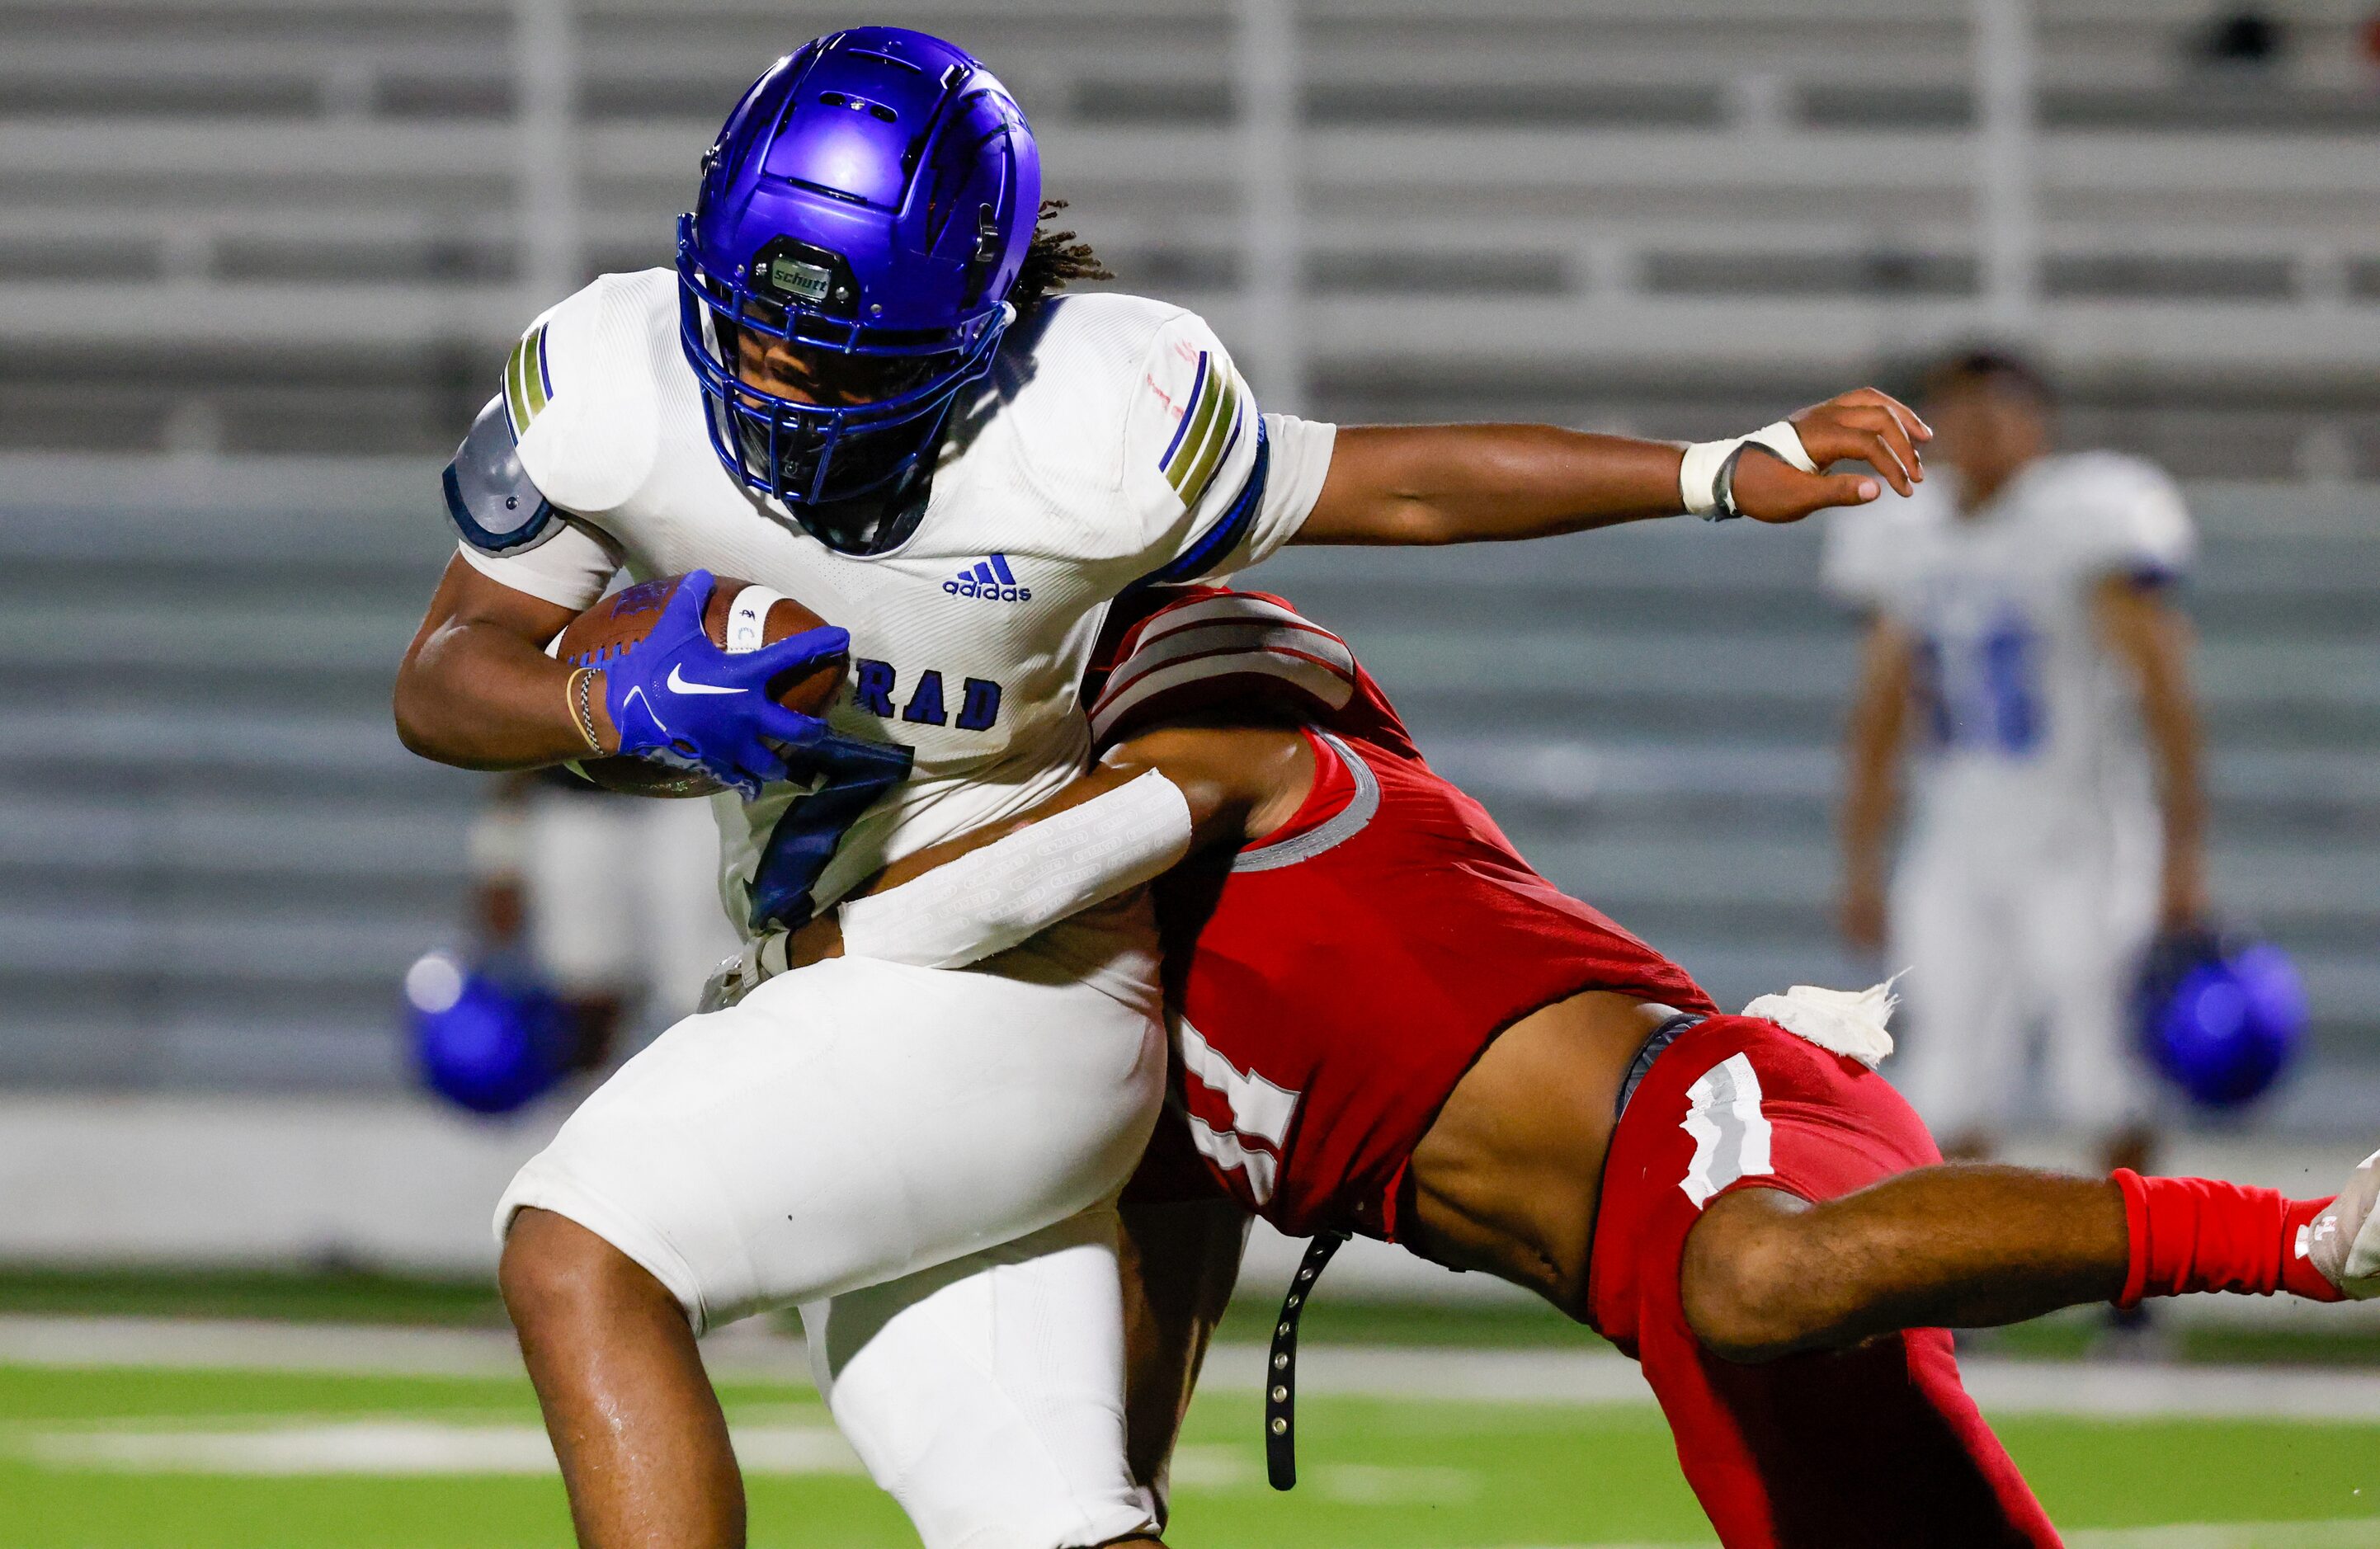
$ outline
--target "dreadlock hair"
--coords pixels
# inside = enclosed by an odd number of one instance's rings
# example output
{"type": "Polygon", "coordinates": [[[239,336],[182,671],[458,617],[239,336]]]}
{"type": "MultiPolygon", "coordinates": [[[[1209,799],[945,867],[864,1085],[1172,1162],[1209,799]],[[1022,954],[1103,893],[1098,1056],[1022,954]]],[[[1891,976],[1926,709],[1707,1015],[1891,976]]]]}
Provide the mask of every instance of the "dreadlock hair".
{"type": "Polygon", "coordinates": [[[1048,298],[1072,283],[1111,280],[1116,276],[1101,262],[1088,244],[1078,240],[1075,230],[1051,228],[1051,219],[1069,206],[1064,200],[1045,199],[1038,210],[1036,232],[1009,297],[1016,310],[1020,325],[1030,321],[1048,298]]]}

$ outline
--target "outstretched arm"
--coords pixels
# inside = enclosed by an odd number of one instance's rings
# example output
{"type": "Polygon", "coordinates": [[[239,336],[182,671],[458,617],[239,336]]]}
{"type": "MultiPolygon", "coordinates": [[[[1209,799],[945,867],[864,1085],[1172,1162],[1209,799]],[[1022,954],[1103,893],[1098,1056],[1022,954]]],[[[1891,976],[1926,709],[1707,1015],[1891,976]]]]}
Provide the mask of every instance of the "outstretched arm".
{"type": "Polygon", "coordinates": [[[1742,1187],[1713,1201],[1687,1235],[1678,1282],[1686,1320],[1705,1345],[1727,1360],[1756,1362],[1806,1350],[1847,1349],[1867,1338],[1904,1329],[1999,1326],[2085,1302],[2221,1291],[2333,1301],[2378,1294],[2369,1247],[2358,1255],[2380,1180],[2374,1168],[2359,1168],[2336,1199],[2291,1199],[2278,1191],[2199,1178],[2143,1177],[2125,1169],[2097,1180],[2017,1167],[1952,1163],[1912,1168],[1846,1195],[1812,1203],[1770,1186],[1742,1187]]]}
{"type": "Polygon", "coordinates": [[[1302,734],[1286,727],[1215,724],[1165,724],[1135,734],[1111,749],[1092,769],[1024,814],[915,852],[892,864],[852,896],[876,896],[1120,788],[1153,771],[1180,790],[1191,821],[1190,851],[1239,844],[1281,826],[1304,801],[1315,772],[1311,750],[1302,734]]]}
{"type": "MultiPolygon", "coordinates": [[[[1350,427],[1339,432],[1321,494],[1293,541],[1315,544],[1438,544],[1536,538],[1681,513],[1690,509],[1682,477],[1706,494],[1711,469],[1685,464],[1689,449],[1678,443],[1572,431],[1543,425],[1449,425],[1408,427],[1350,427]]],[[[1763,449],[1749,450],[1734,469],[1733,498],[1742,514],[1767,522],[1793,522],[1819,509],[1873,502],[1886,484],[1903,495],[1924,475],[1915,446],[1933,434],[1912,411],[1879,391],[1863,388],[1788,417],[1818,472],[1803,472],[1763,449]],[[1828,465],[1844,460],[1864,463],[1879,475],[1825,473],[1828,465]]]]}
{"type": "Polygon", "coordinates": [[[764,940],[748,951],[739,982],[722,983],[722,997],[734,997],[778,971],[848,952],[929,966],[957,967],[1007,949],[1071,915],[1153,878],[1196,850],[1233,846],[1270,832],[1296,814],[1315,778],[1312,750],[1301,732],[1281,727],[1179,723],[1153,728],[1119,744],[1091,770],[1026,813],[904,856],[787,940],[764,940]]]}

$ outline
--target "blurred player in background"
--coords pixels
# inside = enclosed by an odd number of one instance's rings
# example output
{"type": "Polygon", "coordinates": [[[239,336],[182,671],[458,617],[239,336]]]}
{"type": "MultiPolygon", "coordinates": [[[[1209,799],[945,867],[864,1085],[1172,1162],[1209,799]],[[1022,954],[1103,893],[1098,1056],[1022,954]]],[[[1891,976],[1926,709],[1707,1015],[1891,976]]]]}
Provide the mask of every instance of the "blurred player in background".
{"type": "Polygon", "coordinates": [[[519,772],[502,779],[472,834],[476,929],[482,952],[517,952],[570,1010],[577,1035],[576,1069],[599,1070],[608,1065],[629,1019],[664,1027],[692,1010],[706,974],[738,943],[718,892],[718,829],[707,800],[643,800],[608,793],[561,768],[519,772]]]}
{"type": "Polygon", "coordinates": [[[2168,595],[2193,555],[2192,526],[2173,481],[2143,460],[2109,453],[2052,454],[2054,397],[2043,375],[2016,355],[1981,350],[1949,360],[1931,373],[1922,409],[1936,429],[1935,476],[1912,495],[1829,529],[1826,584],[1872,617],[1848,734],[1842,926],[1849,940],[1910,969],[1903,986],[1917,1028],[1895,1078],[1954,1157],[1989,1156],[2021,1096],[2033,1031],[2046,1031],[2049,1108],[2056,1120],[2097,1135],[2112,1166],[2147,1166],[2151,1092],[2128,1036],[2130,995],[2152,934],[2201,923],[2207,913],[2199,732],[2189,683],[2189,626],[2168,595]],[[1907,834],[1888,888],[1885,863],[1904,753],[1918,749],[1907,834]]]}

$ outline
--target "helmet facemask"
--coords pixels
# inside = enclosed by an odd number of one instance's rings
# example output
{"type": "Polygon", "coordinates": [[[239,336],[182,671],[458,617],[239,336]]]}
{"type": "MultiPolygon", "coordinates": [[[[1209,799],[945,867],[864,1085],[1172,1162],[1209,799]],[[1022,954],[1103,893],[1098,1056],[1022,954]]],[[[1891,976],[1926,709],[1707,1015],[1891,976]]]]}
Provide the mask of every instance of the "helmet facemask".
{"type": "Polygon", "coordinates": [[[683,217],[680,238],[681,338],[704,393],[710,437],[723,462],[751,489],[777,498],[813,537],[841,551],[871,555],[897,547],[916,526],[930,458],[957,394],[988,372],[1014,312],[1005,303],[990,303],[948,330],[870,329],[851,316],[853,291],[835,255],[789,242],[754,260],[751,273],[725,279],[703,270],[693,249],[690,217],[683,217]],[[793,345],[817,365],[830,402],[791,396],[754,384],[742,356],[746,337],[793,345]]]}

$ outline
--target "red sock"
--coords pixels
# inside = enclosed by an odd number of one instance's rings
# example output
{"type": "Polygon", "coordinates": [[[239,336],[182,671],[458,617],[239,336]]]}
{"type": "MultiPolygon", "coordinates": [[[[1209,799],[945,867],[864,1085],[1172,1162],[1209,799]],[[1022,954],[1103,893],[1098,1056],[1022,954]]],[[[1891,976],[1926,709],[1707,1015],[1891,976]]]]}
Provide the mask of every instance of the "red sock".
{"type": "Polygon", "coordinates": [[[2217,1291],[2268,1295],[2279,1290],[2318,1301],[2338,1301],[2343,1296],[2297,1249],[2298,1231],[2330,1200],[2290,1200],[2277,1191],[2199,1178],[2143,1177],[2121,1168],[2112,1174],[2125,1199],[2131,1265],[2117,1306],[2130,1308],[2144,1297],[2217,1291]]]}

